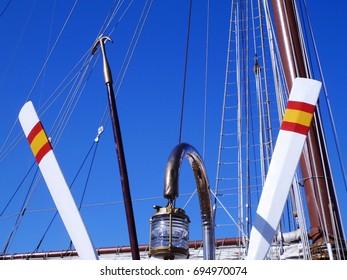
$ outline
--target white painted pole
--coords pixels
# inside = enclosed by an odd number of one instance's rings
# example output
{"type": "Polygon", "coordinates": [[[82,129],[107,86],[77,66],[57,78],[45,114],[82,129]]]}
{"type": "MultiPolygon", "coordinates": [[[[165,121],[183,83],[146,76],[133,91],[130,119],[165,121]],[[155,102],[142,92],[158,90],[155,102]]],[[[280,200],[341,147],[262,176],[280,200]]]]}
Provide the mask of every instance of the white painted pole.
{"type": "Polygon", "coordinates": [[[98,259],[96,252],[80,214],[54,154],[50,143],[35,110],[33,104],[29,100],[22,108],[19,114],[19,120],[38,164],[44,179],[69,235],[76,249],[78,254],[81,259],[96,260],[98,259]]]}
{"type": "Polygon", "coordinates": [[[249,243],[247,259],[252,260],[265,258],[267,254],[278,226],[299,160],[305,143],[321,87],[321,82],[315,80],[303,78],[295,78],[281,127],[277,140],[261,196],[252,228],[249,243]]]}

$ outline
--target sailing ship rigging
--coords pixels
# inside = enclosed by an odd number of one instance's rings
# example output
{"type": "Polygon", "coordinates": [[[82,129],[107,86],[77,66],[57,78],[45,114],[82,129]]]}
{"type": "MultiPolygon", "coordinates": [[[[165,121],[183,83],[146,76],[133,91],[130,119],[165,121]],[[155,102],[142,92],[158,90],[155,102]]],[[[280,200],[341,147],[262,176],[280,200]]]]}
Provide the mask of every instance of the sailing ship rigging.
{"type": "MultiPolygon", "coordinates": [[[[217,259],[243,259],[247,257],[251,233],[257,213],[257,208],[267,176],[278,133],[295,77],[321,80],[323,88],[304,150],[293,181],[283,213],[266,259],[346,259],[345,210],[341,205],[346,196],[346,174],[325,84],[305,0],[295,1],[260,1],[244,0],[232,1],[227,8],[221,3],[187,1],[183,9],[175,3],[158,3],[148,1],[104,1],[83,27],[88,33],[73,29],[79,24],[73,15],[94,10],[89,4],[72,1],[68,12],[57,3],[39,3],[19,12],[28,16],[20,41],[24,38],[35,9],[52,10],[50,36],[56,33],[56,40],[51,39],[46,56],[34,54],[43,61],[41,68],[32,68],[40,74],[30,80],[26,96],[21,93],[16,105],[19,109],[27,100],[33,100],[36,104],[62,168],[100,258],[128,259],[133,249],[127,235],[119,233],[127,224],[122,206],[120,179],[115,171],[116,159],[108,110],[100,68],[101,52],[91,55],[91,44],[102,35],[110,36],[115,43],[108,46],[108,56],[114,75],[113,87],[119,111],[129,172],[141,259],[148,259],[149,221],[153,204],[163,203],[162,186],[165,165],[170,152],[177,144],[177,123],[180,122],[179,141],[189,142],[199,149],[210,177],[217,259]],[[226,49],[226,64],[213,42],[223,39],[226,49]],[[220,18],[226,28],[214,34],[212,20],[220,18]],[[66,20],[60,22],[59,32],[52,28],[55,18],[58,14],[66,20]],[[75,42],[64,45],[62,41],[68,32],[72,32],[75,42]],[[223,77],[213,89],[213,93],[208,91],[217,74],[223,77]],[[173,52],[181,59],[180,64],[167,57],[168,52],[173,52]],[[214,67],[213,58],[222,60],[223,71],[214,67]],[[70,50],[76,63],[64,58],[70,50]],[[201,36],[201,24],[207,27],[205,37],[201,36]],[[196,109],[198,104],[203,112],[197,118],[196,109]],[[163,18],[163,10],[171,11],[169,17],[163,18]],[[192,39],[199,40],[204,48],[199,48],[192,39]],[[79,44],[76,34],[83,38],[84,44],[79,44]],[[183,94],[177,94],[182,92],[182,68],[184,73],[183,94]],[[211,122],[214,128],[213,133],[208,133],[211,122]],[[56,69],[64,69],[65,78],[56,69]],[[169,28],[163,35],[164,22],[169,28]],[[209,107],[208,100],[213,100],[213,108],[209,107]],[[177,22],[175,26],[169,24],[174,18],[177,22]],[[171,45],[176,39],[181,45],[171,45]],[[329,148],[332,142],[337,148],[329,148]],[[49,82],[59,85],[54,88],[49,82]],[[87,116],[78,116],[81,111],[87,116]],[[328,142],[327,135],[334,140],[328,142]]],[[[2,259],[28,258],[77,258],[77,254],[59,218],[16,119],[11,125],[7,123],[1,136],[0,165],[2,185],[6,186],[0,206],[2,259]]],[[[188,166],[183,163],[181,171],[181,196],[176,201],[190,216],[191,224],[190,259],[202,259],[201,229],[195,183],[188,166]]],[[[0,86],[7,84],[20,40],[11,57],[12,63],[3,74],[0,86]]],[[[16,3],[10,3],[0,17],[4,19],[16,3]]],[[[17,115],[19,110],[8,115],[17,115]]]]}

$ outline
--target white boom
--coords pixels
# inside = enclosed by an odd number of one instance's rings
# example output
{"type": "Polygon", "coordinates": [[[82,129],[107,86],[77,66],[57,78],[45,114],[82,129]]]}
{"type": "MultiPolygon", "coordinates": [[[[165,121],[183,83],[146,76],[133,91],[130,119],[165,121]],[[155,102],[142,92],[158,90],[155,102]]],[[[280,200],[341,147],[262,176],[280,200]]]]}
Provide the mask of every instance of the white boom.
{"type": "Polygon", "coordinates": [[[76,249],[78,254],[81,259],[94,260],[98,259],[96,252],[89,235],[80,215],[80,213],[77,207],[67,184],[54,154],[50,143],[39,119],[33,104],[29,100],[22,108],[19,114],[19,120],[35,157],[48,188],[69,235],[76,249]]]}
{"type": "Polygon", "coordinates": [[[261,196],[252,228],[249,243],[247,260],[261,260],[265,258],[275,235],[293,179],[304,145],[309,129],[321,87],[321,82],[315,80],[302,78],[296,78],[293,85],[276,143],[261,196]]]}

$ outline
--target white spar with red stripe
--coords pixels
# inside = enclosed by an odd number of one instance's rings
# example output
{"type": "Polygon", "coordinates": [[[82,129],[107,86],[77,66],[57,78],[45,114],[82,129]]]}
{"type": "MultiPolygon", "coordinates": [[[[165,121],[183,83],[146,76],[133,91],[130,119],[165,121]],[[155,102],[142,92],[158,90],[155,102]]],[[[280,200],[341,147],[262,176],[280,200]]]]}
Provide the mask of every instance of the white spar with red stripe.
{"type": "Polygon", "coordinates": [[[296,78],[293,85],[276,143],[267,175],[252,228],[249,243],[247,259],[252,260],[265,258],[275,235],[285,204],[304,145],[309,129],[321,87],[321,82],[315,80],[302,78],[296,78]]]}
{"type": "Polygon", "coordinates": [[[19,114],[19,120],[41,171],[43,177],[65,226],[70,237],[76,249],[78,254],[81,259],[96,260],[98,257],[95,250],[86,228],[83,222],[77,207],[67,184],[54,154],[50,143],[35,110],[33,104],[29,100],[22,108],[19,114]]]}

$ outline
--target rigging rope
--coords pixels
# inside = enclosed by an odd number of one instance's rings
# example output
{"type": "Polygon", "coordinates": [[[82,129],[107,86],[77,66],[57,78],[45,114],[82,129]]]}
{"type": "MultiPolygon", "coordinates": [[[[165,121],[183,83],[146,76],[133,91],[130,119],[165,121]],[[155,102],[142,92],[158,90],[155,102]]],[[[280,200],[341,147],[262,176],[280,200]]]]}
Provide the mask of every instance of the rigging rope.
{"type": "Polygon", "coordinates": [[[117,97],[126,74],[131,61],[138,43],[140,37],[142,33],[153,3],[153,0],[147,0],[143,9],[135,30],[127,52],[124,59],[119,73],[116,79],[115,84],[116,89],[115,94],[116,98],[117,97]]]}
{"type": "MultiPolygon", "coordinates": [[[[153,0],[148,0],[145,4],[133,35],[127,51],[118,74],[116,80],[113,85],[115,89],[115,97],[117,97],[121,88],[129,66],[131,62],[139,40],[141,36],[146,22],[149,14],[152,8],[153,0]]],[[[106,105],[103,116],[102,121],[103,119],[103,126],[105,126],[109,119],[110,115],[108,105],[106,105]]],[[[128,10],[133,1],[131,1],[113,28],[110,32],[110,36],[114,32],[120,21],[128,10]]],[[[108,23],[107,27],[110,25],[108,23]]],[[[100,56],[99,54],[97,60],[100,56]]]]}
{"type": "MultiPolygon", "coordinates": [[[[328,251],[331,246],[330,238],[332,234],[334,240],[335,246],[339,246],[339,239],[337,235],[338,229],[341,225],[342,221],[339,223],[335,223],[335,213],[340,211],[336,194],[335,183],[333,179],[332,169],[330,159],[328,155],[327,144],[323,124],[321,118],[321,102],[317,108],[317,114],[315,114],[313,121],[315,124],[317,138],[316,138],[320,159],[322,171],[321,175],[316,174],[320,174],[315,160],[311,161],[312,165],[312,180],[317,180],[318,187],[317,190],[317,195],[315,192],[314,194],[318,200],[316,203],[316,211],[323,229],[323,235],[328,251]],[[317,176],[323,176],[324,184],[319,184],[318,180],[320,180],[317,176]],[[325,186],[325,191],[321,189],[325,186]],[[329,231],[330,228],[332,232],[329,231]]],[[[320,77],[323,83],[323,89],[330,122],[333,129],[333,138],[337,150],[339,162],[341,168],[345,189],[347,187],[344,167],[341,161],[340,154],[339,145],[335,128],[332,114],[322,72],[318,53],[316,47],[315,41],[305,1],[304,2],[305,14],[308,22],[311,40],[314,47],[315,56],[318,66],[320,77]]],[[[304,40],[303,28],[299,25],[300,37],[302,42],[305,58],[308,54],[304,40]]],[[[311,59],[311,64],[306,66],[309,77],[313,76],[313,65],[311,59]]],[[[310,153],[309,158],[314,159],[314,151],[309,151],[310,153]]],[[[294,6],[297,14],[299,13],[295,2],[294,6]]],[[[333,254],[329,253],[329,257],[333,259],[333,254]]],[[[310,140],[311,135],[307,136],[310,140]]],[[[338,257],[339,253],[335,256],[338,257]]]]}
{"type": "Polygon", "coordinates": [[[182,89],[181,106],[180,118],[179,131],[178,143],[181,143],[182,137],[183,123],[184,103],[185,99],[186,83],[187,73],[188,59],[190,35],[191,23],[192,2],[192,1],[193,0],[190,0],[189,10],[188,15],[187,37],[186,38],[185,57],[184,68],[183,85],[182,89]]]}
{"type": "MultiPolygon", "coordinates": [[[[68,16],[59,34],[54,44],[41,69],[27,97],[25,101],[28,101],[33,93],[45,69],[54,51],[56,46],[59,41],[62,34],[65,29],[76,6],[78,2],[78,0],[76,0],[73,6],[70,11],[68,16]]],[[[5,140],[3,145],[0,150],[0,161],[4,160],[3,159],[3,154],[2,152],[10,138],[14,130],[16,125],[18,122],[18,118],[17,118],[14,123],[8,135],[5,140]]]]}
{"type": "Polygon", "coordinates": [[[8,8],[10,4],[12,1],[13,0],[8,0],[8,1],[3,9],[0,14],[0,17],[2,17],[8,8]]]}
{"type": "MultiPolygon", "coordinates": [[[[205,160],[206,154],[206,139],[207,119],[207,105],[208,85],[208,69],[209,49],[209,37],[210,17],[210,1],[208,0],[207,3],[206,32],[206,38],[205,49],[206,47],[205,54],[205,74],[204,95],[204,110],[203,131],[203,146],[202,159],[205,160]]],[[[195,190],[190,197],[183,207],[182,209],[185,209],[188,205],[197,192],[197,191],[196,187],[195,190]]]]}
{"type": "MultiPolygon", "coordinates": [[[[94,151],[92,157],[88,172],[85,184],[84,185],[83,191],[78,206],[79,211],[80,211],[83,204],[83,203],[90,177],[96,154],[100,137],[100,136],[103,131],[103,128],[101,131],[99,128],[97,137],[95,139],[94,143],[96,143],[94,151]]],[[[72,240],[70,240],[70,244],[69,245],[68,250],[71,250],[73,245],[72,240]]]]}
{"type": "MultiPolygon", "coordinates": [[[[118,201],[114,201],[95,203],[85,204],[81,206],[81,209],[91,208],[94,207],[100,207],[112,205],[123,205],[125,201],[121,200],[116,200],[118,201]]],[[[163,198],[162,196],[154,196],[150,197],[138,198],[132,199],[133,204],[134,203],[148,201],[157,201],[163,198]]],[[[56,212],[56,208],[45,208],[47,209],[42,209],[26,210],[25,212],[26,214],[41,213],[52,212],[56,212]]],[[[13,217],[18,215],[21,212],[17,212],[2,218],[0,218],[0,220],[5,220],[13,217]]],[[[188,192],[190,193],[185,193],[181,194],[180,192],[180,197],[188,197],[188,199],[192,196],[193,192],[188,192]]]]}
{"type": "Polygon", "coordinates": [[[341,168],[343,177],[345,190],[347,191],[347,174],[345,166],[343,163],[342,151],[341,149],[340,142],[338,138],[335,122],[331,107],[330,100],[327,89],[323,72],[322,67],[318,53],[316,42],[313,35],[313,30],[311,21],[306,4],[306,0],[304,0],[304,8],[305,14],[307,19],[310,32],[311,38],[313,45],[318,66],[320,76],[322,80],[323,90],[327,105],[329,115],[329,119],[331,124],[334,139],[337,150],[340,168],[341,168]]]}
{"type": "Polygon", "coordinates": [[[37,167],[31,183],[29,188],[24,199],[24,201],[21,207],[21,209],[17,216],[17,218],[13,227],[2,250],[1,254],[6,254],[9,247],[10,247],[11,243],[13,240],[17,230],[26,212],[26,210],[31,200],[40,180],[41,176],[39,175],[38,174],[39,168],[37,167]]]}
{"type": "Polygon", "coordinates": [[[203,124],[204,122],[203,129],[203,144],[202,159],[205,160],[206,152],[206,139],[207,119],[207,105],[208,85],[208,71],[209,51],[209,39],[210,19],[210,0],[207,1],[207,5],[206,32],[206,38],[205,49],[206,47],[205,54],[205,75],[204,96],[204,119],[203,124]]]}
{"type": "MultiPolygon", "coordinates": [[[[277,93],[276,98],[278,117],[280,123],[285,111],[287,100],[287,96],[286,92],[289,89],[283,88],[286,85],[284,77],[282,61],[279,55],[279,48],[274,31],[275,30],[271,15],[269,6],[267,2],[263,2],[266,23],[268,27],[269,41],[270,50],[272,65],[274,80],[275,88],[277,93]]],[[[302,189],[299,183],[299,177],[303,177],[296,173],[293,183],[293,191],[294,195],[292,199],[295,206],[295,210],[297,213],[297,219],[301,234],[301,242],[302,242],[304,251],[303,254],[304,259],[311,259],[310,246],[310,242],[307,234],[308,230],[307,225],[303,203],[302,193],[302,189]]]]}
{"type": "Polygon", "coordinates": [[[0,87],[1,87],[6,78],[9,71],[12,65],[12,63],[18,50],[26,31],[30,21],[35,5],[37,1],[34,1],[30,9],[26,20],[22,31],[19,37],[18,41],[16,45],[13,49],[13,51],[5,71],[3,75],[1,75],[2,77],[0,81],[0,87]]]}
{"type": "MultiPolygon", "coordinates": [[[[69,93],[65,100],[60,112],[57,116],[51,131],[54,137],[55,145],[57,144],[68,122],[90,76],[93,71],[87,72],[89,71],[92,59],[90,55],[90,50],[88,50],[66,77],[63,81],[43,104],[40,109],[42,115],[49,110],[49,109],[69,86],[71,86],[69,93]],[[84,61],[82,66],[79,65],[84,61]],[[73,73],[78,70],[76,74],[73,73]]],[[[125,69],[120,83],[119,88],[124,78],[128,67],[137,45],[139,38],[142,33],[144,26],[152,6],[154,0],[148,0],[144,7],[130,46],[123,64],[125,69]],[[126,59],[128,59],[126,64],[126,59]]],[[[23,137],[23,133],[19,133],[11,143],[10,145],[6,146],[13,132],[15,126],[18,120],[17,119],[0,151],[0,161],[3,161],[15,147],[23,137]]],[[[27,101],[32,94],[39,80],[42,76],[49,60],[66,25],[69,20],[73,10],[78,2],[76,1],[68,17],[45,62],[27,98],[27,101]]],[[[4,252],[6,251],[14,236],[16,230],[23,216],[24,209],[17,214],[18,216],[17,221],[12,231],[4,248],[4,252]]],[[[119,5],[114,5],[115,10],[110,13],[109,22],[105,21],[103,34],[111,23],[124,2],[123,0],[119,5]]],[[[129,9],[133,1],[128,5],[113,29],[112,33],[116,27],[129,9]]],[[[38,250],[53,220],[52,220],[39,244],[35,250],[38,250]]],[[[108,122],[104,117],[100,124],[108,122]]],[[[97,62],[95,60],[91,70],[93,70],[97,62]]],[[[26,199],[25,206],[29,203],[30,199],[26,199]]],[[[11,204],[12,199],[9,200],[8,204],[11,204]]],[[[6,210],[8,206],[6,206],[2,213],[6,210]]],[[[79,207],[83,207],[81,203],[79,207]]],[[[5,219],[3,216],[1,220],[5,219]]],[[[94,156],[96,151],[95,149],[94,156]]]]}
{"type": "Polygon", "coordinates": [[[33,163],[18,186],[7,203],[3,209],[0,214],[0,221],[1,219],[1,218],[13,200],[17,193],[23,185],[23,184],[30,173],[32,169],[36,164],[36,161],[33,162],[33,163]]]}
{"type": "Polygon", "coordinates": [[[51,50],[48,55],[34,83],[25,101],[28,101],[33,93],[34,89],[35,89],[37,84],[47,65],[57,45],[72,15],[78,2],[78,0],[76,0],[71,9],[68,16],[63,25],[61,30],[60,31],[56,40],[53,45],[51,50]]]}
{"type": "MultiPolygon", "coordinates": [[[[92,166],[93,166],[97,148],[102,130],[99,129],[98,132],[97,138],[95,138],[95,139],[90,147],[79,168],[72,182],[69,186],[70,190],[72,188],[88,158],[94,147],[93,157],[92,155],[91,165],[90,163],[87,179],[84,185],[83,195],[82,196],[79,205],[79,209],[81,209],[83,201],[84,195],[85,194],[89,179],[91,172],[92,166]]],[[[57,217],[58,212],[55,208],[55,213],[45,230],[35,249],[32,253],[36,253],[39,249],[42,243],[49,231],[56,217],[57,217]]]]}
{"type": "MultiPolygon", "coordinates": [[[[218,196],[220,192],[219,184],[221,171],[222,161],[223,133],[225,125],[226,112],[227,111],[223,109],[226,108],[227,99],[228,77],[227,73],[229,73],[230,69],[230,64],[229,62],[231,57],[231,53],[232,33],[232,24],[234,20],[234,7],[235,3],[232,1],[230,10],[229,23],[228,42],[227,49],[225,79],[223,93],[223,100],[221,122],[219,142],[218,153],[217,166],[215,184],[215,189],[214,193],[218,196]]],[[[217,206],[218,201],[215,197],[213,207],[214,216],[216,216],[217,206]]]]}
{"type": "MultiPolygon", "coordinates": [[[[67,108],[62,107],[60,112],[56,118],[55,122],[60,128],[60,132],[52,126],[52,128],[58,136],[54,140],[56,144],[58,139],[62,135],[63,131],[67,124],[69,119],[71,116],[86,83],[81,88],[82,81],[88,71],[92,58],[90,55],[90,50],[89,48],[83,56],[57,88],[44,103],[39,110],[41,116],[46,113],[49,109],[58,99],[67,87],[72,83],[72,87],[76,86],[75,90],[70,89],[70,95],[72,92],[72,97],[67,97],[64,103],[67,108]],[[79,66],[80,68],[75,75],[72,76],[73,73],[79,66]],[[60,87],[61,89],[60,93],[56,94],[60,87]],[[81,67],[80,64],[84,59],[84,62],[81,67]],[[80,81],[78,82],[75,80],[79,77],[80,81]],[[81,89],[79,94],[77,94],[80,87],[81,89]],[[71,81],[67,81],[71,76],[71,81]],[[64,114],[62,118],[60,114],[64,114]],[[84,74],[80,75],[83,71],[84,74]],[[66,81],[67,83],[63,86],[66,81]]],[[[0,162],[3,162],[23,137],[23,133],[18,134],[11,143],[8,143],[18,121],[17,118],[6,138],[0,151],[0,162]]],[[[43,74],[46,67],[60,38],[68,23],[78,1],[76,0],[54,44],[32,87],[26,100],[30,98],[39,80],[43,74]]],[[[103,24],[104,28],[100,30],[106,33],[106,29],[114,19],[116,13],[120,10],[121,6],[124,1],[122,1],[118,6],[113,5],[115,10],[110,13],[108,22],[103,24]]],[[[132,1],[131,2],[121,16],[116,25],[117,26],[128,10],[132,1]]],[[[94,69],[96,62],[96,60],[92,68],[94,69]]]]}
{"type": "MultiPolygon", "coordinates": [[[[52,32],[53,28],[54,18],[56,6],[56,0],[54,0],[52,12],[51,17],[50,29],[49,32],[47,46],[47,50],[46,57],[50,56],[49,55],[49,49],[52,37],[52,32]]],[[[39,93],[39,98],[38,106],[40,106],[43,93],[44,89],[44,84],[45,80],[46,72],[47,69],[45,68],[42,75],[42,80],[41,89],[39,93]]]]}

